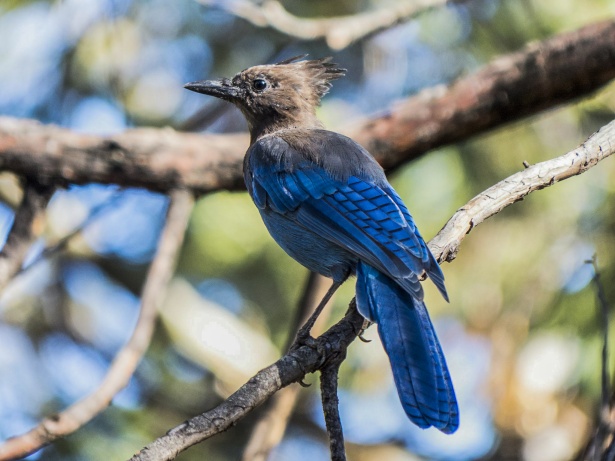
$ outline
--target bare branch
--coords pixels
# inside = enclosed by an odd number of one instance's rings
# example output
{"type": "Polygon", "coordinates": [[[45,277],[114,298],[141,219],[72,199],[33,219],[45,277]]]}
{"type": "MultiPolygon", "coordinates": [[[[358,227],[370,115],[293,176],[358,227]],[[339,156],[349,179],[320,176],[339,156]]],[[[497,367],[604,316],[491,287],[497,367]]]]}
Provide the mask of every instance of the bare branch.
{"type": "Polygon", "coordinates": [[[65,250],[76,237],[82,234],[83,231],[106,210],[110,208],[121,195],[122,189],[120,188],[110,197],[90,208],[87,215],[79,225],[51,245],[46,247],[34,258],[29,261],[27,266],[22,266],[15,275],[19,275],[33,267],[38,263],[51,257],[61,251],[65,250]]]}
{"type": "Polygon", "coordinates": [[[336,357],[321,370],[321,394],[325,423],[330,445],[331,461],[346,461],[346,456],[344,444],[344,437],[342,425],[339,413],[338,382],[339,368],[342,362],[345,358],[345,350],[344,355],[336,357]]]}
{"type": "MultiPolygon", "coordinates": [[[[269,367],[261,371],[218,407],[189,420],[147,446],[133,457],[131,461],[153,461],[170,460],[187,448],[229,428],[284,386],[302,380],[305,375],[327,366],[328,362],[343,353],[363,328],[363,318],[355,311],[353,298],[350,309],[344,318],[316,340],[312,347],[304,346],[293,350],[269,367]]],[[[454,259],[462,240],[476,225],[499,212],[504,208],[522,199],[530,193],[584,172],[615,152],[615,120],[599,130],[578,148],[557,158],[534,165],[505,179],[477,196],[457,211],[440,232],[429,243],[429,247],[439,261],[454,259]]]]}
{"type": "MultiPolygon", "coordinates": [[[[590,25],[576,31],[559,35],[540,43],[528,46],[525,50],[501,58],[450,86],[429,89],[396,105],[385,115],[346,127],[342,131],[366,147],[385,168],[394,168],[421,155],[427,150],[458,141],[591,93],[615,77],[615,20],[590,25]]],[[[249,140],[246,134],[220,135],[181,134],[169,129],[144,129],[130,130],[111,138],[81,135],[57,127],[41,125],[33,121],[0,118],[0,168],[37,178],[44,183],[81,183],[98,182],[143,187],[163,192],[178,188],[187,188],[198,194],[221,189],[240,189],[244,188],[241,164],[249,140]]]]}
{"type": "Polygon", "coordinates": [[[16,211],[13,223],[5,244],[0,253],[0,292],[13,277],[19,272],[31,245],[40,234],[43,226],[38,221],[42,218],[55,187],[45,186],[31,180],[26,180],[21,203],[16,211]]]}
{"type": "Polygon", "coordinates": [[[258,27],[270,27],[294,39],[309,40],[324,39],[329,47],[334,50],[341,50],[356,41],[375,34],[398,24],[409,21],[424,12],[442,7],[450,2],[444,0],[419,0],[398,2],[380,10],[362,12],[354,15],[319,18],[300,18],[288,12],[281,3],[275,0],[266,0],[260,6],[248,0],[234,0],[230,1],[212,0],[196,0],[201,4],[221,9],[247,21],[258,27]]]}
{"type": "Polygon", "coordinates": [[[156,255],[150,267],[143,290],[140,315],[132,335],[126,344],[117,354],[102,383],[95,391],[58,414],[45,419],[36,427],[27,433],[9,439],[0,446],[0,461],[22,458],[36,451],[58,438],[72,433],[87,423],[109,405],[117,393],[127,385],[143,355],[149,346],[154,329],[158,308],[164,297],[164,292],[174,270],[176,258],[182,243],[194,199],[190,192],[177,190],[171,193],[171,201],[166,224],[163,230],[156,255]]]}
{"type": "Polygon", "coordinates": [[[17,174],[37,178],[40,182],[64,185],[70,183],[81,184],[94,182],[118,184],[122,186],[143,187],[154,191],[167,192],[176,189],[187,189],[197,193],[223,189],[240,189],[244,187],[241,171],[241,164],[248,141],[243,134],[221,135],[202,135],[176,132],[172,129],[158,129],[144,128],[128,130],[111,138],[80,134],[52,125],[43,125],[35,121],[0,117],[0,168],[13,171],[17,174]]]}
{"type": "Polygon", "coordinates": [[[610,310],[599,272],[596,253],[591,259],[585,262],[592,265],[594,273],[593,282],[596,292],[598,316],[598,322],[602,330],[601,377],[601,396],[597,426],[593,435],[589,440],[580,458],[585,461],[611,461],[615,454],[615,423],[613,403],[612,385],[609,378],[608,364],[609,348],[609,314],[610,310]]]}
{"type": "Polygon", "coordinates": [[[498,213],[506,207],[522,199],[530,193],[550,186],[560,181],[584,172],[615,152],[615,120],[600,129],[577,148],[557,158],[533,165],[503,180],[476,196],[454,214],[442,229],[429,243],[429,247],[439,261],[451,261],[455,258],[462,240],[475,227],[488,218],[498,213]]]}

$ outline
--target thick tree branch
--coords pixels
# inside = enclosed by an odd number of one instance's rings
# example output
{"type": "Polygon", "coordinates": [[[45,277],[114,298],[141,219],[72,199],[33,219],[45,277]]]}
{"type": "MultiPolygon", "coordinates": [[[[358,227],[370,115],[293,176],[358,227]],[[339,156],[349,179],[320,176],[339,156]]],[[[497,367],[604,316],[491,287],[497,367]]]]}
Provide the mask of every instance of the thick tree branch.
{"type": "MultiPolygon", "coordinates": [[[[274,364],[260,372],[228,399],[215,408],[189,420],[147,446],[133,457],[131,461],[151,461],[170,460],[187,448],[229,428],[284,386],[302,380],[305,375],[325,367],[338,356],[343,353],[363,327],[363,319],[356,311],[353,300],[351,307],[344,318],[316,340],[313,345],[301,347],[284,356],[274,364]]],[[[476,225],[499,212],[504,208],[522,199],[530,193],[584,172],[615,152],[615,120],[599,130],[578,148],[557,158],[537,164],[507,178],[476,197],[459,209],[428,246],[439,261],[454,259],[461,241],[476,225]]]]}
{"type": "Polygon", "coordinates": [[[36,451],[58,438],[72,433],[87,423],[109,405],[117,393],[127,385],[143,355],[148,347],[153,333],[159,305],[163,300],[166,287],[173,273],[176,258],[182,243],[194,199],[190,192],[184,190],[171,192],[171,202],[165,227],[162,233],[156,255],[150,267],[143,290],[140,315],[132,335],[126,345],[118,352],[103,381],[95,391],[58,414],[45,419],[36,427],[27,433],[9,439],[0,446],[0,460],[4,461],[22,458],[36,451]]]}
{"type": "Polygon", "coordinates": [[[375,34],[398,24],[409,21],[424,12],[443,7],[449,2],[445,0],[421,0],[400,2],[378,10],[362,12],[354,15],[336,17],[314,18],[300,18],[288,12],[281,3],[275,0],[266,0],[259,5],[248,0],[196,0],[202,5],[219,8],[247,21],[258,27],[270,27],[294,39],[309,40],[324,39],[329,47],[334,50],[341,50],[356,41],[375,34]]]}
{"type": "MultiPolygon", "coordinates": [[[[615,20],[590,25],[576,31],[559,35],[540,43],[530,45],[523,51],[499,58],[476,72],[447,87],[443,86],[426,90],[393,106],[387,114],[347,127],[342,131],[366,147],[385,168],[393,168],[421,155],[427,150],[462,140],[504,124],[589,94],[615,78],[615,20]]],[[[177,133],[171,129],[144,129],[130,130],[111,138],[81,135],[57,127],[41,125],[33,121],[0,118],[0,168],[31,176],[44,183],[79,183],[98,182],[143,187],[164,192],[179,187],[202,193],[222,189],[243,189],[241,168],[243,155],[248,145],[248,135],[201,135],[177,133]]]]}
{"type": "Polygon", "coordinates": [[[37,178],[41,183],[80,184],[95,182],[119,184],[125,186],[142,187],[161,192],[168,192],[175,189],[187,189],[197,193],[223,189],[239,189],[243,187],[241,163],[248,140],[243,134],[220,135],[204,135],[179,133],[171,129],[159,129],[143,128],[130,130],[110,138],[79,134],[53,125],[43,125],[35,121],[0,117],[0,169],[13,171],[17,174],[37,178]]]}

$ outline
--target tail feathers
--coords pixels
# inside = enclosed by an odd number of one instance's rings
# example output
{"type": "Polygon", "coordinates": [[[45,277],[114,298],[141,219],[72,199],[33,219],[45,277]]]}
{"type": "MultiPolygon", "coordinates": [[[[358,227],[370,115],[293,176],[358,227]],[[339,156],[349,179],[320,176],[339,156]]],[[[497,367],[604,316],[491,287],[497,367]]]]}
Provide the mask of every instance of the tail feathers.
{"type": "Polygon", "coordinates": [[[400,287],[396,282],[370,266],[360,262],[357,271],[357,305],[361,314],[378,325],[379,334],[390,361],[397,389],[403,408],[410,419],[421,428],[435,427],[445,433],[453,433],[459,426],[459,413],[453,386],[442,350],[423,302],[415,299],[400,287]]]}

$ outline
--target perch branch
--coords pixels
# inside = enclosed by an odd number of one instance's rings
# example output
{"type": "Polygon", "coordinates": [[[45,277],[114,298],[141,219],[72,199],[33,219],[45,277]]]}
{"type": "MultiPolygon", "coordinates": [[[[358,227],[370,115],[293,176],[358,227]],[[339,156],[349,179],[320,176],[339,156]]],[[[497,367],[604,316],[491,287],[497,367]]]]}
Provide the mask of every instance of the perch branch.
{"type": "Polygon", "coordinates": [[[36,451],[60,437],[70,434],[84,425],[108,406],[117,393],[127,385],[143,355],[148,347],[153,333],[159,305],[163,300],[166,287],[173,273],[176,258],[180,248],[193,204],[193,196],[189,191],[177,191],[171,192],[171,200],[166,223],[161,236],[158,249],[150,267],[143,290],[140,314],[132,336],[117,354],[103,381],[95,391],[58,414],[44,419],[38,426],[25,434],[8,439],[0,447],[0,461],[22,458],[36,451]]]}

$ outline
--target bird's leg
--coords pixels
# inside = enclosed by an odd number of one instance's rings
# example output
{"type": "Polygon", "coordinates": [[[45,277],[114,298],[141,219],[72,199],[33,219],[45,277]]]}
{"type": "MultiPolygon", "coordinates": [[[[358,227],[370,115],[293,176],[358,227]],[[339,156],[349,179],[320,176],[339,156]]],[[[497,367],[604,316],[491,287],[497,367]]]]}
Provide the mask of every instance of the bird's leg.
{"type": "Polygon", "coordinates": [[[334,281],[333,283],[312,314],[303,326],[297,331],[296,343],[304,343],[306,339],[310,336],[310,332],[316,321],[319,316],[326,305],[338,288],[342,285],[343,281],[334,281]]]}

